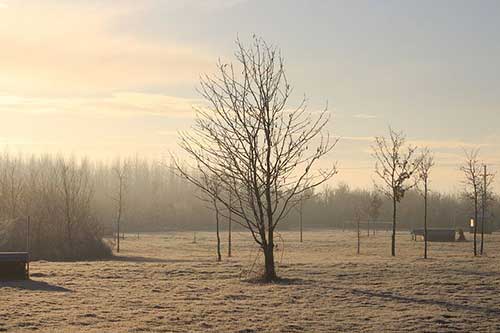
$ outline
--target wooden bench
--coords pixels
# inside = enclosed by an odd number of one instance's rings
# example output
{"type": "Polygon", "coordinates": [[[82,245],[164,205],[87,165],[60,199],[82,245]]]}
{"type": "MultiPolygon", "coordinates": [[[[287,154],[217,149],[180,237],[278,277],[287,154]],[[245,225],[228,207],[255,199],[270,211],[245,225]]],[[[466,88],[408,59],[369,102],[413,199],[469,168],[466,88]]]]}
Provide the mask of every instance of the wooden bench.
{"type": "MultiPolygon", "coordinates": [[[[427,229],[427,241],[432,242],[454,242],[456,239],[456,233],[455,229],[444,229],[434,228],[432,229],[427,229]]],[[[412,235],[412,239],[416,241],[419,235],[424,240],[424,229],[413,229],[411,233],[412,235]]]]}
{"type": "Polygon", "coordinates": [[[0,280],[18,280],[29,279],[29,254],[26,252],[0,252],[0,280]]]}
{"type": "Polygon", "coordinates": [[[423,238],[424,234],[424,229],[412,229],[411,233],[412,239],[412,240],[416,241],[418,236],[422,236],[423,238]]]}

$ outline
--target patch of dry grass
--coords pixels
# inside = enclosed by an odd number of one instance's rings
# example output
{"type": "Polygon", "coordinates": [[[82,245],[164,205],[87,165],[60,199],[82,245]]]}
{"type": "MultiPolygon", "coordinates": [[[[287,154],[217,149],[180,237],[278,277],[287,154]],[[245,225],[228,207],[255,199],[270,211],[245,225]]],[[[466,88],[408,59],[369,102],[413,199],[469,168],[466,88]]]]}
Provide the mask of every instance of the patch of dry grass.
{"type": "Polygon", "coordinates": [[[117,258],[108,261],[64,263],[32,262],[32,282],[0,282],[0,331],[125,332],[151,331],[156,332],[312,332],[355,331],[360,332],[441,331],[500,332],[500,235],[488,236],[486,245],[487,255],[480,258],[472,257],[472,243],[430,243],[430,260],[420,259],[423,244],[411,241],[409,234],[398,234],[398,257],[390,258],[389,235],[380,231],[375,237],[362,238],[362,255],[356,256],[356,237],[354,233],[335,231],[305,232],[305,242],[300,244],[296,233],[286,232],[282,234],[285,241],[278,251],[279,274],[287,279],[280,283],[267,285],[244,282],[253,276],[247,271],[257,259],[255,269],[261,268],[256,248],[246,233],[234,233],[234,258],[224,258],[222,263],[215,263],[215,234],[197,232],[197,244],[192,244],[192,233],[144,234],[140,239],[130,236],[122,244],[123,250],[117,258]]]}

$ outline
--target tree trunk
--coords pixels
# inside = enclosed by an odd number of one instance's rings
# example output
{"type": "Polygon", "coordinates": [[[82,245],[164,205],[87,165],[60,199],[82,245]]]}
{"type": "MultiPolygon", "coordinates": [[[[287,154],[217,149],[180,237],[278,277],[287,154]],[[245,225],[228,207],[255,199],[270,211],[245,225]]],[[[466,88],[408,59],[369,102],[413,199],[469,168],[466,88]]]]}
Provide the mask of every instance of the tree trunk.
{"type": "Polygon", "coordinates": [[[473,231],[474,245],[473,243],[474,251],[474,256],[477,256],[477,233],[478,215],[478,197],[477,192],[476,192],[474,200],[474,211],[475,209],[474,216],[474,224],[473,231]]]}
{"type": "Polygon", "coordinates": [[[123,182],[121,178],[120,179],[119,189],[118,200],[118,204],[117,221],[116,219],[117,227],[117,253],[121,252],[120,251],[120,228],[122,212],[122,190],[123,182]]]}
{"type": "Polygon", "coordinates": [[[482,198],[482,204],[481,211],[482,209],[481,216],[481,239],[480,250],[480,254],[483,255],[484,243],[484,229],[485,213],[485,209],[487,197],[487,169],[485,164],[484,166],[484,172],[483,176],[484,180],[482,198]]]}
{"type": "Polygon", "coordinates": [[[427,213],[428,206],[427,208],[428,202],[428,188],[427,181],[425,181],[424,198],[424,259],[427,259],[428,254],[427,227],[427,213]]]}
{"type": "MultiPolygon", "coordinates": [[[[117,242],[117,253],[121,252],[120,251],[120,233],[121,215],[121,200],[119,204],[120,206],[118,211],[117,222],[117,236],[116,234],[117,242]]],[[[121,194],[120,195],[121,197],[121,194]]]]}
{"type": "Polygon", "coordinates": [[[217,260],[219,263],[222,259],[221,254],[221,241],[220,237],[219,218],[219,213],[216,201],[214,201],[215,212],[216,218],[216,227],[217,245],[217,260]]]}
{"type": "Polygon", "coordinates": [[[395,195],[393,197],[393,221],[392,228],[391,247],[391,254],[392,256],[396,256],[396,248],[395,244],[396,238],[396,229],[397,209],[397,203],[395,195]]]}
{"type": "Polygon", "coordinates": [[[232,221],[231,212],[229,212],[229,218],[228,235],[228,257],[231,257],[232,255],[232,221]]]}
{"type": "Polygon", "coordinates": [[[485,216],[484,207],[482,208],[481,225],[481,231],[480,229],[481,234],[480,251],[480,255],[483,255],[484,243],[484,222],[485,216]]]}
{"type": "Polygon", "coordinates": [[[120,222],[121,221],[117,220],[117,232],[116,236],[117,242],[117,253],[121,252],[120,251],[120,222]]]}
{"type": "Polygon", "coordinates": [[[267,246],[264,246],[264,251],[265,269],[263,279],[265,282],[269,282],[276,281],[277,277],[275,269],[274,254],[274,243],[272,239],[268,242],[267,246]]]}
{"type": "Polygon", "coordinates": [[[357,253],[359,256],[360,252],[360,220],[361,219],[357,218],[357,253]]]}
{"type": "Polygon", "coordinates": [[[229,210],[228,215],[229,213],[228,230],[228,257],[231,257],[232,255],[232,193],[233,192],[229,191],[229,210]]]}
{"type": "Polygon", "coordinates": [[[67,235],[68,249],[69,249],[68,253],[69,253],[71,258],[72,258],[74,253],[73,248],[73,244],[72,229],[70,224],[67,224],[67,235]]]}

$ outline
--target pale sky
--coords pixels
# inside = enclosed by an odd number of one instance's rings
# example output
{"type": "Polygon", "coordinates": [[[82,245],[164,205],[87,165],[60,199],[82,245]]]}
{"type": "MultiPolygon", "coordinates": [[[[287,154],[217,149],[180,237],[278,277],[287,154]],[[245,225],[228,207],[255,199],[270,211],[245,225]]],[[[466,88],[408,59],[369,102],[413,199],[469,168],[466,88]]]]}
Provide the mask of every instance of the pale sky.
{"type": "Polygon", "coordinates": [[[307,95],[311,112],[323,108],[327,100],[334,118],[329,127],[331,133],[343,139],[324,163],[338,162],[340,172],[335,181],[347,182],[353,186],[371,188],[374,162],[370,154],[370,146],[374,136],[386,134],[388,125],[405,132],[414,144],[429,146],[435,153],[437,166],[434,173],[433,186],[440,191],[461,190],[459,165],[463,160],[463,148],[481,147],[481,157],[495,170],[500,170],[500,39],[500,2],[495,0],[333,1],[296,0],[284,1],[260,0],[124,0],[120,1],[0,0],[0,115],[0,144],[10,151],[63,153],[102,159],[135,154],[150,157],[160,157],[177,148],[177,130],[188,129],[193,120],[192,106],[204,104],[195,91],[200,73],[214,73],[216,59],[231,60],[236,36],[247,42],[254,33],[280,46],[285,57],[288,74],[297,98],[307,95]]]}

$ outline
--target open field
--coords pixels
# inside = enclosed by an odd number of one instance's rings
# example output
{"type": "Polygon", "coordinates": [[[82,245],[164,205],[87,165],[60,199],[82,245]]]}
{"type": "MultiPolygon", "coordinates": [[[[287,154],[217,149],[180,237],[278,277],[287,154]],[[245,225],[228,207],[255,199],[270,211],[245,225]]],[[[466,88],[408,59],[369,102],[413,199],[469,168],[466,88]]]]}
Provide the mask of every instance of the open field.
{"type": "Polygon", "coordinates": [[[420,259],[423,243],[411,241],[409,233],[398,234],[398,256],[392,259],[389,254],[390,235],[381,231],[374,237],[363,236],[360,256],[356,255],[356,237],[354,233],[337,231],[312,231],[304,233],[305,243],[298,243],[298,233],[286,232],[282,234],[285,241],[278,250],[279,274],[291,279],[284,284],[260,285],[245,281],[258,252],[246,233],[234,233],[233,258],[227,258],[225,244],[223,263],[215,263],[215,233],[197,233],[197,244],[192,243],[193,233],[172,233],[141,235],[140,240],[130,235],[122,242],[123,250],[115,260],[92,262],[74,262],[66,263],[32,262],[32,282],[0,282],[0,331],[127,332],[202,332],[333,332],[337,331],[360,332],[422,331],[443,332],[496,332],[500,331],[500,235],[487,236],[486,256],[479,258],[472,257],[472,243],[430,243],[430,260],[420,259]]]}

